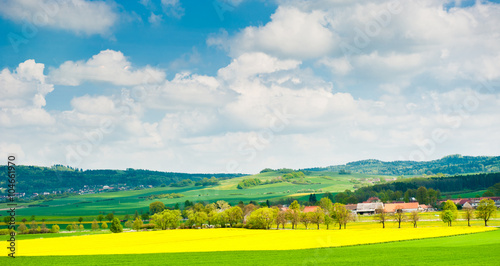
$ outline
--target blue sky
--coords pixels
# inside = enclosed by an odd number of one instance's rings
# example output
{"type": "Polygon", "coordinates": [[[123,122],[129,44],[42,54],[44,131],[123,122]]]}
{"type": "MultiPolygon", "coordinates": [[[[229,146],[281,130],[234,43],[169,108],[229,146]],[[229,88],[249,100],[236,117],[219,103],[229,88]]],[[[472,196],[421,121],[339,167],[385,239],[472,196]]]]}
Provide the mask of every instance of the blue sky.
{"type": "Polygon", "coordinates": [[[43,165],[62,164],[82,168],[143,168],[168,171],[195,172],[237,172],[254,173],[264,168],[298,168],[324,166],[371,158],[386,160],[430,160],[456,153],[467,155],[498,155],[500,144],[498,140],[500,101],[498,89],[500,78],[500,1],[368,1],[326,0],[310,1],[212,0],[208,1],[162,0],[115,1],[55,0],[27,1],[0,1],[0,87],[0,156],[15,152],[24,164],[43,165]]]}

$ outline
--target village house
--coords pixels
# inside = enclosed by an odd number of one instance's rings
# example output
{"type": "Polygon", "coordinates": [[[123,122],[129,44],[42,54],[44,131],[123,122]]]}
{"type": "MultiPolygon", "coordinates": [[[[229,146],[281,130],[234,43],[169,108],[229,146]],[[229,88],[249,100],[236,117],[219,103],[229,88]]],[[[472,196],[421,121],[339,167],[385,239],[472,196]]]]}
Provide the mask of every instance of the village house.
{"type": "Polygon", "coordinates": [[[356,214],[362,214],[360,215],[367,214],[375,214],[376,210],[378,209],[382,209],[384,208],[384,204],[381,202],[376,202],[372,203],[358,203],[356,207],[356,214]]]}
{"type": "Polygon", "coordinates": [[[402,212],[410,212],[417,211],[419,210],[419,206],[418,202],[410,202],[408,203],[386,203],[384,206],[384,212],[389,213],[393,213],[397,211],[398,210],[402,210],[402,212]]]}

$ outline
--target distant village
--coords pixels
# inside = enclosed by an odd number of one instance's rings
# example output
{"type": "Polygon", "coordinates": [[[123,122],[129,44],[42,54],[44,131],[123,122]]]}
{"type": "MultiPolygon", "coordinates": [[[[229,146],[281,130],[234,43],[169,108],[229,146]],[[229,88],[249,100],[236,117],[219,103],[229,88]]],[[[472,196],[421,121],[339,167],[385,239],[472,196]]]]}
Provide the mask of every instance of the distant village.
{"type": "MultiPolygon", "coordinates": [[[[99,193],[120,191],[133,190],[148,188],[153,188],[152,185],[128,186],[125,184],[117,184],[115,185],[91,186],[85,185],[80,189],[69,188],[62,190],[56,190],[37,193],[15,193],[14,196],[20,199],[29,200],[36,199],[41,196],[56,197],[65,193],[68,194],[77,195],[94,194],[99,193]]],[[[0,198],[2,201],[7,199],[9,197],[6,195],[1,195],[0,198]]]]}

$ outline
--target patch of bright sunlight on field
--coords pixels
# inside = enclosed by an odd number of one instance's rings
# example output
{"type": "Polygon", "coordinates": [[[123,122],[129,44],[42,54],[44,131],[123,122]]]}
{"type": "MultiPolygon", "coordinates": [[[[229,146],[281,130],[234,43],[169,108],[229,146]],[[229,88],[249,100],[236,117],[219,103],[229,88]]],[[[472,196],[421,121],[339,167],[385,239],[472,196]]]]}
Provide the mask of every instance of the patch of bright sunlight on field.
{"type": "Polygon", "coordinates": [[[495,230],[494,228],[480,227],[457,227],[404,228],[400,229],[394,228],[353,228],[345,230],[262,230],[236,229],[199,229],[138,232],[131,232],[115,234],[93,235],[39,239],[21,240],[17,242],[17,249],[16,256],[80,255],[114,254],[168,253],[175,252],[233,251],[250,250],[284,250],[342,246],[395,241],[416,239],[464,234],[495,230]]]}

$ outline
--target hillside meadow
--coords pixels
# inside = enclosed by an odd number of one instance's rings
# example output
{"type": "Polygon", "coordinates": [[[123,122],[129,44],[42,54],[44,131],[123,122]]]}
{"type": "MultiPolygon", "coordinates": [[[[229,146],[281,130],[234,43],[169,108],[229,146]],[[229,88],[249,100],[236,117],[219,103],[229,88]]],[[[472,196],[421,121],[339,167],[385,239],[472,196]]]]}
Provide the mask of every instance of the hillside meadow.
{"type": "MultiPolygon", "coordinates": [[[[240,201],[247,203],[252,200],[257,201],[276,200],[290,197],[307,199],[309,193],[316,193],[320,199],[322,193],[328,191],[335,193],[349,189],[353,190],[355,185],[370,184],[369,180],[380,177],[361,174],[342,175],[326,171],[324,172],[313,172],[304,179],[308,184],[294,184],[287,182],[261,185],[245,189],[237,189],[237,184],[242,180],[248,178],[258,178],[263,182],[280,176],[281,174],[273,172],[263,173],[252,176],[240,177],[225,180],[221,180],[220,185],[208,187],[193,186],[183,187],[160,187],[137,190],[78,195],[49,201],[39,201],[19,204],[17,212],[18,220],[33,215],[40,217],[51,216],[50,220],[65,221],[75,220],[67,217],[84,217],[85,221],[92,221],[100,212],[105,213],[113,212],[117,215],[134,214],[135,211],[144,212],[149,211],[149,204],[154,201],[161,201],[168,207],[172,207],[177,203],[181,205],[187,200],[194,202],[204,201],[209,202],[214,202],[218,200],[224,200],[234,206],[240,201]],[[156,194],[169,194],[179,193],[185,196],[180,198],[147,200],[144,198],[156,194]],[[48,205],[44,207],[26,207],[30,205],[41,205],[48,205]]],[[[6,203],[1,203],[0,209],[8,208],[6,203]]]]}

